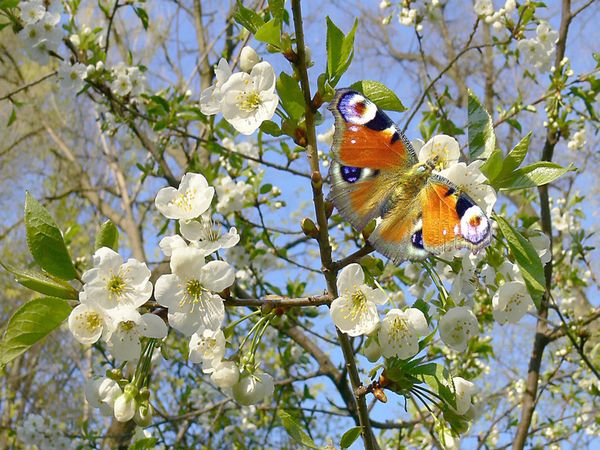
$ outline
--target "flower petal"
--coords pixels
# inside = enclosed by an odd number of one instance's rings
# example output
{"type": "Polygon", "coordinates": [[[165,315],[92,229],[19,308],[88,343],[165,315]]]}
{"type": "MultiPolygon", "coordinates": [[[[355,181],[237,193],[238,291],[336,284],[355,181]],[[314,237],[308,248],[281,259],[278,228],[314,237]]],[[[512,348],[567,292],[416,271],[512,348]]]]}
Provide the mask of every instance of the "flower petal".
{"type": "Polygon", "coordinates": [[[338,277],[337,283],[337,287],[339,295],[347,295],[355,290],[355,287],[364,284],[364,273],[362,267],[358,264],[352,263],[342,269],[338,277]]]}

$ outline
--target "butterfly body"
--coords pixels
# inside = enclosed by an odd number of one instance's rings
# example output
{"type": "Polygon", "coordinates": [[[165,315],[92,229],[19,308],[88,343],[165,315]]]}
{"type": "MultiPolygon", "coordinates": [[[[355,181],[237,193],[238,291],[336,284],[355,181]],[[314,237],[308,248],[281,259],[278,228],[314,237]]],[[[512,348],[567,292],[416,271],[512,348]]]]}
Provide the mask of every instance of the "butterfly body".
{"type": "Polygon", "coordinates": [[[376,249],[396,262],[408,259],[420,259],[449,250],[466,247],[476,251],[488,245],[491,239],[491,224],[481,209],[463,190],[434,172],[438,163],[437,158],[420,163],[411,144],[390,119],[367,98],[355,91],[344,89],[338,91],[330,106],[336,120],[330,172],[331,188],[330,198],[342,217],[361,231],[372,219],[377,219],[377,225],[369,240],[376,249]]]}

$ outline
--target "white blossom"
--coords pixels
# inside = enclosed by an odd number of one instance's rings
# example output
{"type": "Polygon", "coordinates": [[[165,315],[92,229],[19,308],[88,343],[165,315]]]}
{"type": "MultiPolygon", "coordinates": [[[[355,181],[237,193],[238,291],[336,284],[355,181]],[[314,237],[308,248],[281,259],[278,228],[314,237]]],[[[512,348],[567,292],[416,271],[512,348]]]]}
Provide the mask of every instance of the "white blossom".
{"type": "Polygon", "coordinates": [[[73,92],[78,92],[84,87],[84,80],[87,74],[87,69],[85,65],[80,63],[76,63],[72,65],[68,63],[63,62],[59,65],[58,76],[61,88],[73,92]]]}
{"type": "Polygon", "coordinates": [[[529,237],[530,242],[538,254],[543,264],[547,263],[551,260],[552,256],[550,249],[551,243],[549,237],[543,232],[538,230],[536,233],[529,237]]]}
{"type": "Polygon", "coordinates": [[[85,301],[86,296],[85,292],[80,292],[80,299],[81,303],[74,308],[71,312],[68,319],[68,325],[71,332],[77,341],[83,344],[91,344],[96,342],[101,336],[107,325],[107,319],[105,310],[100,307],[95,303],[85,301]]]}
{"type": "Polygon", "coordinates": [[[227,249],[233,247],[239,242],[240,238],[235,227],[231,227],[227,233],[222,234],[220,224],[211,220],[206,220],[202,219],[201,221],[194,220],[188,221],[180,221],[180,230],[182,235],[189,241],[196,241],[196,247],[204,251],[206,255],[217,251],[221,249],[227,249]]]}
{"type": "Polygon", "coordinates": [[[364,283],[364,272],[359,264],[353,263],[343,268],[339,275],[337,282],[339,297],[333,300],[330,309],[330,314],[335,325],[343,332],[351,336],[356,336],[372,333],[379,323],[379,317],[376,306],[386,303],[387,295],[380,290],[371,288],[364,283]]]}
{"type": "Polygon", "coordinates": [[[573,151],[578,150],[584,148],[587,143],[586,128],[582,128],[576,132],[572,135],[570,140],[569,140],[567,145],[569,150],[573,151]]]}
{"type": "Polygon", "coordinates": [[[419,162],[423,163],[435,159],[436,163],[436,167],[445,168],[452,166],[458,162],[460,155],[460,150],[458,142],[452,137],[442,134],[433,137],[421,147],[418,153],[419,162]]]}
{"type": "Polygon", "coordinates": [[[221,88],[223,97],[221,101],[220,108],[224,118],[239,132],[246,135],[254,133],[260,126],[263,121],[271,119],[279,102],[279,98],[275,92],[276,76],[273,68],[268,62],[264,61],[255,65],[249,74],[242,72],[231,75],[221,88]]]}
{"type": "Polygon", "coordinates": [[[158,193],[155,200],[155,206],[165,217],[172,219],[189,220],[200,216],[208,209],[212,201],[214,194],[214,188],[208,185],[206,178],[203,175],[189,172],[185,174],[182,178],[178,189],[171,187],[162,188],[158,193]]]}
{"type": "Polygon", "coordinates": [[[120,255],[107,247],[102,247],[93,254],[93,268],[88,270],[81,276],[84,283],[83,290],[87,302],[96,304],[105,309],[110,309],[118,307],[127,307],[136,308],[144,304],[150,297],[152,293],[152,285],[149,280],[150,272],[145,263],[136,260],[131,258],[125,263],[120,255]]]}
{"type": "Polygon", "coordinates": [[[473,313],[469,308],[462,306],[449,309],[439,322],[439,330],[440,336],[443,342],[454,350],[461,352],[466,351],[469,339],[478,334],[479,330],[477,319],[473,313]]]}
{"type": "Polygon", "coordinates": [[[41,0],[34,0],[30,1],[21,1],[18,6],[20,10],[21,14],[21,18],[26,25],[34,24],[43,18],[45,14],[46,10],[41,0]]]}
{"type": "Polygon", "coordinates": [[[382,321],[378,335],[382,353],[386,358],[395,357],[402,359],[407,359],[412,357],[418,353],[419,349],[419,337],[428,334],[428,325],[424,315],[418,308],[407,308],[406,310],[394,309],[390,310],[382,321]]]}
{"type": "Polygon", "coordinates": [[[493,318],[501,324],[508,322],[515,324],[522,318],[531,306],[533,306],[533,302],[524,283],[519,281],[512,281],[505,283],[497,290],[492,299],[493,311],[493,318]]]}
{"type": "Polygon", "coordinates": [[[494,9],[493,5],[492,0],[476,0],[474,6],[474,10],[476,15],[483,17],[491,15],[494,13],[494,9]]]}
{"type": "Polygon", "coordinates": [[[140,338],[145,337],[160,339],[166,337],[168,330],[167,326],[161,318],[156,315],[149,313],[141,315],[137,310],[130,308],[115,308],[110,311],[111,324],[105,337],[110,353],[116,358],[120,360],[127,361],[138,359],[141,351],[141,345],[140,338]]]}
{"type": "Polygon", "coordinates": [[[113,405],[115,419],[120,422],[127,422],[133,418],[137,409],[137,405],[135,397],[132,393],[128,391],[128,390],[126,385],[125,391],[115,399],[114,406],[113,405]]]}
{"type": "Polygon", "coordinates": [[[180,248],[187,248],[188,245],[182,237],[178,235],[173,235],[169,236],[165,236],[159,243],[159,247],[165,256],[170,257],[175,249],[180,248]]]}
{"type": "Polygon", "coordinates": [[[367,339],[363,347],[363,353],[368,360],[373,363],[377,361],[382,356],[382,352],[381,347],[377,341],[376,337],[377,331],[367,339]]]}
{"type": "Polygon", "coordinates": [[[213,329],[205,329],[196,332],[192,335],[189,344],[189,360],[193,363],[199,363],[203,364],[205,373],[214,371],[213,365],[219,363],[222,359],[225,353],[225,337],[221,329],[211,330],[213,329]]]}
{"type": "Polygon", "coordinates": [[[205,264],[204,253],[198,249],[189,247],[175,249],[172,254],[170,264],[172,273],[163,275],[156,281],[155,290],[155,296],[158,303],[168,308],[168,316],[169,324],[189,337],[200,328],[216,329],[220,327],[224,317],[224,309],[223,300],[212,292],[220,292],[232,285],[236,274],[226,261],[211,261],[205,264]]]}
{"type": "Polygon", "coordinates": [[[224,83],[228,80],[232,73],[230,66],[225,59],[221,58],[215,70],[215,76],[216,80],[214,85],[202,91],[200,98],[200,108],[202,113],[206,115],[213,115],[220,112],[220,106],[223,96],[221,88],[224,83]]]}
{"type": "Polygon", "coordinates": [[[224,215],[239,211],[251,200],[252,188],[249,184],[241,180],[234,182],[231,177],[227,176],[219,179],[218,183],[215,185],[218,201],[215,209],[220,213],[224,215]]]}
{"type": "Polygon", "coordinates": [[[264,399],[273,395],[274,389],[274,381],[270,374],[261,372],[257,372],[252,374],[244,374],[232,388],[232,394],[234,399],[239,403],[243,405],[251,405],[259,403],[264,399]]]}

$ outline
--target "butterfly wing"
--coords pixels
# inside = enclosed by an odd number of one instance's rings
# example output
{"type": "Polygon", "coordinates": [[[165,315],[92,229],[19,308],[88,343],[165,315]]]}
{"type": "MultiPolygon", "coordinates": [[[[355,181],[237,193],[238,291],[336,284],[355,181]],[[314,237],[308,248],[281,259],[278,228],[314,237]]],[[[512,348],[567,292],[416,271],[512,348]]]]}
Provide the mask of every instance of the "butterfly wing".
{"type": "Polygon", "coordinates": [[[329,107],[335,117],[335,130],[331,155],[333,160],[330,171],[331,191],[330,198],[342,216],[358,229],[364,228],[370,220],[381,215],[383,207],[394,183],[394,174],[408,170],[417,160],[413,147],[388,116],[366,97],[355,91],[347,89],[338,90],[329,107]]]}
{"type": "Polygon", "coordinates": [[[454,250],[462,248],[468,248],[475,252],[491,243],[492,233],[491,222],[480,207],[463,191],[448,180],[438,175],[432,175],[420,196],[422,212],[422,227],[423,247],[431,253],[438,254],[448,250],[454,250]]]}
{"type": "Polygon", "coordinates": [[[374,248],[397,263],[407,259],[422,259],[432,254],[437,254],[466,247],[476,252],[489,244],[492,237],[491,223],[481,208],[466,194],[446,179],[438,175],[431,175],[425,186],[414,200],[406,199],[396,202],[395,206],[384,215],[369,239],[374,248]]]}

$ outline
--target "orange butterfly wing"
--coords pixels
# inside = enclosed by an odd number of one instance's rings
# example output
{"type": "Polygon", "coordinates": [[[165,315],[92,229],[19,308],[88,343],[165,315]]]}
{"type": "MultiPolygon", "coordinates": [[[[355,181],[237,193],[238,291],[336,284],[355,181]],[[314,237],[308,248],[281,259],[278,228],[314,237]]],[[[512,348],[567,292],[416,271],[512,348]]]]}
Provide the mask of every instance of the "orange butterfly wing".
{"type": "Polygon", "coordinates": [[[335,116],[335,130],[332,151],[333,162],[330,169],[331,192],[329,197],[343,217],[359,229],[364,228],[370,220],[381,215],[381,206],[385,201],[393,184],[391,173],[410,168],[417,161],[415,153],[410,143],[386,114],[379,110],[375,104],[358,92],[343,88],[337,92],[329,108],[335,116]]]}

